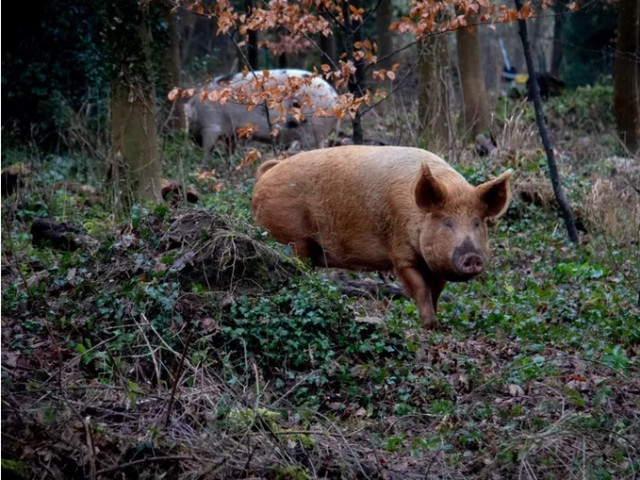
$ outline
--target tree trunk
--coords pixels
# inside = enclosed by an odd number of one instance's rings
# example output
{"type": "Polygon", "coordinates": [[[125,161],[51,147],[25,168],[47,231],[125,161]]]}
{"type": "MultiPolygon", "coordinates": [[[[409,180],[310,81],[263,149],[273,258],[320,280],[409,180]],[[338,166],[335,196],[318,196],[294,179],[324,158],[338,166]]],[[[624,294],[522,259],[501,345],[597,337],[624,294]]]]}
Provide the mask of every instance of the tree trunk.
{"type": "Polygon", "coordinates": [[[392,36],[389,29],[392,22],[392,4],[391,0],[379,0],[379,4],[376,12],[377,32],[377,44],[378,48],[377,52],[378,64],[381,68],[389,69],[392,65],[391,54],[393,50],[392,40],[392,36]]]}
{"type": "MultiPolygon", "coordinates": [[[[536,121],[547,158],[551,182],[555,196],[564,219],[570,241],[573,243],[578,243],[578,235],[572,211],[562,189],[561,183],[546,123],[543,112],[539,87],[536,81],[529,82],[530,88],[529,94],[534,104],[535,115],[536,121]]],[[[518,20],[519,34],[521,41],[529,78],[536,79],[536,74],[527,33],[526,20],[518,20]]],[[[515,4],[518,11],[522,9],[522,0],[515,0],[515,4]]]]}
{"type": "MultiPolygon", "coordinates": [[[[354,57],[354,43],[362,41],[362,25],[360,21],[356,21],[351,17],[350,8],[353,7],[357,9],[361,7],[361,0],[353,0],[350,2],[343,2],[342,7],[342,11],[344,19],[344,26],[346,37],[346,41],[345,50],[347,59],[352,61],[356,69],[355,75],[350,78],[349,85],[349,92],[353,94],[355,98],[359,98],[363,97],[366,91],[366,87],[364,83],[364,65],[362,60],[356,60],[354,57]]],[[[362,118],[361,109],[359,108],[352,119],[352,127],[353,131],[352,138],[354,144],[358,145],[364,143],[364,135],[362,125],[362,118]]]]}
{"type": "Polygon", "coordinates": [[[618,132],[626,147],[634,154],[640,147],[640,75],[638,71],[638,59],[640,55],[640,0],[620,0],[619,5],[618,28],[614,69],[614,110],[618,132]]]}
{"type": "Polygon", "coordinates": [[[449,103],[447,97],[447,89],[449,73],[448,68],[448,58],[447,39],[442,33],[425,38],[420,44],[420,50],[418,60],[419,77],[418,94],[418,134],[420,141],[424,146],[436,151],[440,150],[446,146],[450,137],[451,120],[448,114],[449,110],[449,103]]]}
{"type": "Polygon", "coordinates": [[[550,73],[555,77],[560,77],[560,71],[563,55],[563,48],[562,33],[564,17],[563,14],[566,10],[566,1],[562,0],[557,0],[554,4],[554,29],[553,33],[552,56],[550,73]]]}
{"type": "Polygon", "coordinates": [[[329,35],[327,36],[320,34],[319,44],[320,46],[322,58],[321,59],[321,63],[330,65],[331,67],[335,67],[337,58],[336,48],[336,38],[335,34],[329,35]]]}
{"type": "MultiPolygon", "coordinates": [[[[167,21],[169,25],[169,43],[166,53],[166,61],[167,77],[169,89],[181,86],[181,64],[179,22],[179,10],[170,9],[167,13],[167,21]]],[[[178,98],[173,102],[169,102],[169,112],[167,120],[167,125],[169,129],[176,131],[183,130],[186,123],[184,111],[184,102],[182,98],[178,98]]]]}
{"type": "Polygon", "coordinates": [[[286,53],[283,53],[277,56],[277,64],[278,68],[289,68],[288,58],[286,53]]]}
{"type": "MultiPolygon", "coordinates": [[[[247,49],[247,59],[249,66],[251,70],[257,70],[259,65],[258,50],[258,33],[253,30],[248,30],[247,49]]],[[[254,0],[245,0],[245,9],[248,16],[254,7],[254,0]]]]}
{"type": "Polygon", "coordinates": [[[155,116],[156,98],[151,66],[151,37],[147,11],[140,7],[137,0],[114,0],[105,4],[105,19],[107,24],[111,77],[110,113],[111,127],[112,156],[114,163],[111,169],[112,179],[115,185],[115,199],[117,210],[123,208],[125,212],[135,203],[142,201],[161,201],[161,163],[159,155],[156,120],[155,116]]]}
{"type": "MultiPolygon", "coordinates": [[[[488,132],[490,128],[491,118],[480,54],[480,44],[478,28],[474,26],[456,29],[458,63],[462,88],[462,95],[464,107],[464,128],[474,137],[480,133],[488,132]]],[[[475,20],[475,16],[468,16],[467,21],[472,24],[475,20]]]]}

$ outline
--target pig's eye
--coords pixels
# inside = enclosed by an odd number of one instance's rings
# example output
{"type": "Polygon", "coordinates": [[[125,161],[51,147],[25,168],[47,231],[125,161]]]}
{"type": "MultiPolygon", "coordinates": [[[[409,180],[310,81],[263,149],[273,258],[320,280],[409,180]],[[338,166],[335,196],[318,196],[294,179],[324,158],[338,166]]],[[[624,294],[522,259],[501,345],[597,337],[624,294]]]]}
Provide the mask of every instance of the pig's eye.
{"type": "Polygon", "coordinates": [[[473,228],[477,229],[480,228],[481,223],[479,219],[478,220],[477,218],[473,220],[473,228]]]}
{"type": "Polygon", "coordinates": [[[454,227],[454,222],[453,218],[449,217],[448,217],[443,220],[443,224],[445,227],[453,229],[454,227]]]}

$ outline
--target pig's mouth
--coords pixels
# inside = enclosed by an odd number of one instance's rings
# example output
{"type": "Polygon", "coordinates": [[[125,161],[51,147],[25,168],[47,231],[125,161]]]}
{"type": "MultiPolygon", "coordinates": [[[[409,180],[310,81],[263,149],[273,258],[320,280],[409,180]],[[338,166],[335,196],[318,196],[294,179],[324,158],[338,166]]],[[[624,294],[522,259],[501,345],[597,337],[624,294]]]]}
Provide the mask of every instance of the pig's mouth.
{"type": "Polygon", "coordinates": [[[484,271],[482,257],[479,258],[470,258],[459,261],[453,260],[453,262],[449,261],[448,266],[443,268],[437,268],[439,266],[429,265],[429,269],[431,274],[450,282],[465,282],[473,279],[481,275],[484,271]]]}
{"type": "Polygon", "coordinates": [[[481,275],[482,272],[477,273],[473,274],[469,274],[460,272],[458,273],[454,273],[447,276],[446,280],[452,282],[464,282],[472,280],[480,275],[481,275]]]}

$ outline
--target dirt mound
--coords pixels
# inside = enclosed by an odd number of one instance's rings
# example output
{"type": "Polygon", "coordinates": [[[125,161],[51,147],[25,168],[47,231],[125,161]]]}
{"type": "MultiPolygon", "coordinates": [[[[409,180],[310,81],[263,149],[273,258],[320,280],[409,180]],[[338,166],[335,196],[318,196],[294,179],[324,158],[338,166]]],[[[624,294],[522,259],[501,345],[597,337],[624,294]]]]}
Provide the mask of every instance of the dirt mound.
{"type": "Polygon", "coordinates": [[[238,287],[253,288],[263,286],[267,282],[280,282],[289,278],[297,269],[294,262],[263,242],[255,239],[241,226],[235,220],[212,212],[202,211],[189,211],[172,217],[168,229],[161,239],[157,249],[165,253],[171,253],[173,259],[169,270],[179,273],[181,279],[205,285],[210,288],[225,289],[238,287]]]}

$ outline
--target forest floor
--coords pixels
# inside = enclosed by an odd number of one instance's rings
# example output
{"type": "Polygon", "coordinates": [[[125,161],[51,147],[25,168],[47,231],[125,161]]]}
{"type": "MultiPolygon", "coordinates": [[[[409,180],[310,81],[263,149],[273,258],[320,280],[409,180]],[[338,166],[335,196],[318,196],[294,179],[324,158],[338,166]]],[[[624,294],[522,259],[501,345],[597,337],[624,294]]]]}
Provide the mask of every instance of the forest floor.
{"type": "MultiPolygon", "coordinates": [[[[471,145],[455,145],[445,156],[474,185],[508,168],[515,168],[513,203],[505,216],[490,225],[491,267],[477,282],[447,285],[440,304],[441,329],[426,331],[420,329],[415,304],[403,296],[395,278],[309,268],[252,223],[249,206],[255,167],[235,168],[240,160],[219,155],[204,157],[183,139],[167,138],[163,148],[167,173],[199,193],[197,205],[179,202],[135,207],[126,219],[116,219],[108,206],[108,189],[95,178],[95,160],[82,154],[46,155],[25,146],[3,147],[1,164],[23,172],[21,185],[8,196],[3,174],[2,225],[2,473],[14,478],[255,478],[301,480],[315,478],[443,479],[636,478],[640,475],[640,200],[640,160],[624,152],[611,132],[611,113],[600,111],[608,93],[601,87],[565,95],[546,104],[563,183],[580,228],[580,243],[571,245],[555,204],[529,105],[503,101],[496,112],[498,153],[478,158],[471,145]],[[42,242],[43,217],[58,225],[42,242]]],[[[405,111],[395,115],[378,115],[370,133],[392,143],[405,111]]]]}

